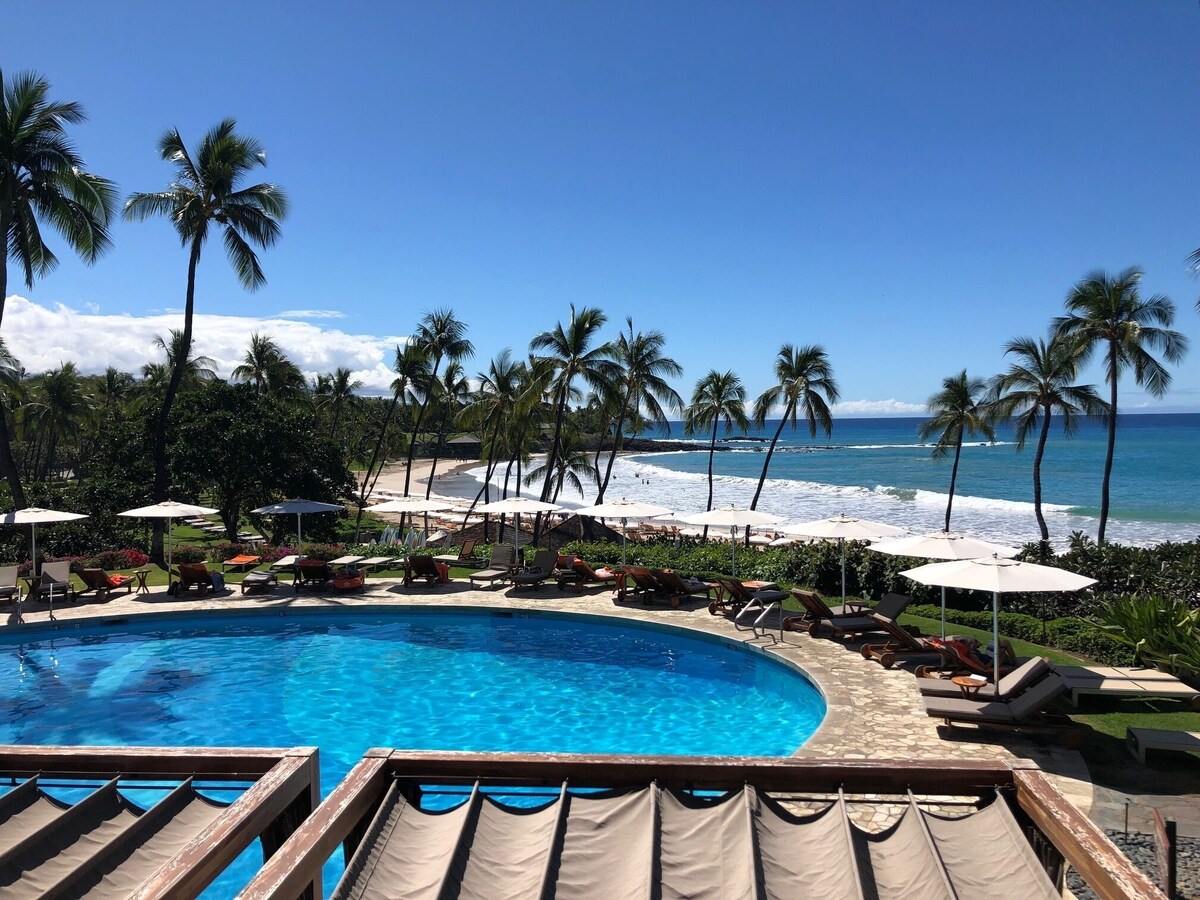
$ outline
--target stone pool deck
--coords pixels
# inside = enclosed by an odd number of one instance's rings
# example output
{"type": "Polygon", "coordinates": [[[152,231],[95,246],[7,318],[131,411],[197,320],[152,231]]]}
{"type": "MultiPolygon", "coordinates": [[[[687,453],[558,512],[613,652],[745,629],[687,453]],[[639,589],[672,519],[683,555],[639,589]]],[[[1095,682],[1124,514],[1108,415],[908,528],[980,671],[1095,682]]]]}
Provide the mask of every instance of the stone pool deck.
{"type": "MultiPolygon", "coordinates": [[[[406,589],[398,579],[370,579],[362,594],[296,593],[287,584],[268,594],[242,595],[236,585],[221,593],[173,598],[162,589],[135,596],[121,595],[106,603],[56,605],[55,615],[64,623],[87,618],[109,618],[152,613],[310,608],[368,608],[388,605],[455,606],[595,614],[684,627],[759,647],[766,653],[800,666],[819,686],[827,701],[828,714],[818,731],[797,753],[807,757],[954,759],[1030,758],[1054,778],[1061,791],[1086,814],[1091,811],[1094,796],[1084,759],[1053,736],[1026,736],[999,730],[981,730],[968,726],[947,731],[925,713],[913,674],[902,669],[889,670],[862,658],[856,646],[786,631],[780,643],[777,622],[773,638],[756,638],[748,629],[738,630],[727,618],[709,615],[705,603],[685,603],[680,609],[615,602],[611,589],[560,592],[551,582],[534,591],[505,588],[478,590],[463,582],[435,586],[415,585],[406,589]]],[[[43,604],[27,604],[22,612],[27,625],[43,625],[49,620],[43,604]]]]}

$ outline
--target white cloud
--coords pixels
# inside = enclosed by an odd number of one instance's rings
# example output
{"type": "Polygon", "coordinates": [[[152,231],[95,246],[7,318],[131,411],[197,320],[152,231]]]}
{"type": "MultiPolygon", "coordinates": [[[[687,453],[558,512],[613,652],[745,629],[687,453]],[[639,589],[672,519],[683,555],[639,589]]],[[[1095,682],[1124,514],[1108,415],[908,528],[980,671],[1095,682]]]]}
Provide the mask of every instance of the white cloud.
{"type": "MultiPolygon", "coordinates": [[[[180,312],[139,315],[107,315],[76,310],[60,303],[49,308],[14,294],[7,299],[2,334],[9,350],[30,373],[56,368],[60,363],[72,360],[83,373],[102,373],[108,365],[136,374],[147,361],[161,361],[162,354],[153,340],[183,326],[180,312]]],[[[253,331],[269,335],[309,378],[342,366],[351,369],[356,379],[363,382],[363,393],[387,393],[394,375],[389,367],[397,345],[407,342],[408,336],[359,335],[280,315],[265,317],[200,314],[194,316],[195,352],[215,359],[219,373],[226,376],[241,362],[253,331]]]]}
{"type": "Polygon", "coordinates": [[[325,309],[298,309],[294,310],[288,310],[278,313],[276,317],[287,319],[333,319],[346,318],[345,313],[337,310],[325,309]]]}
{"type": "Polygon", "coordinates": [[[893,398],[881,400],[865,400],[843,401],[833,405],[832,410],[835,415],[852,417],[858,416],[918,415],[925,412],[925,406],[921,404],[902,401],[893,398]]]}

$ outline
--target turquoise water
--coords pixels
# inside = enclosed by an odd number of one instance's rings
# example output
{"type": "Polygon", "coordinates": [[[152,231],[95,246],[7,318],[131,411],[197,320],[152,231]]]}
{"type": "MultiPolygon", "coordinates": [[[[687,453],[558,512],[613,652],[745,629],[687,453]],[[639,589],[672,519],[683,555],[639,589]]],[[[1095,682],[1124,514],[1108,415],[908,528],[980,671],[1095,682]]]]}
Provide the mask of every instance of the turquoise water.
{"type": "MultiPolygon", "coordinates": [[[[919,530],[942,527],[952,463],[930,459],[930,448],[916,438],[921,418],[837,419],[831,439],[809,439],[806,430],[785,428],[771,465],[759,508],[799,521],[845,512],[919,530]]],[[[1152,414],[1120,416],[1114,462],[1109,537],[1127,543],[1147,544],[1169,539],[1192,540],[1200,534],[1200,414],[1152,414]]],[[[1009,428],[1001,426],[995,446],[973,442],[963,448],[952,525],[977,536],[1017,543],[1038,538],[1032,502],[1033,443],[1018,453],[1009,428]]],[[[1095,536],[1106,436],[1103,425],[1084,421],[1076,436],[1067,440],[1058,427],[1052,430],[1043,465],[1043,500],[1052,537],[1061,543],[1076,529],[1095,536]]],[[[611,491],[685,511],[703,510],[707,495],[707,448],[693,452],[646,455],[621,462],[611,491]]],[[[715,454],[716,503],[748,504],[762,469],[764,442],[734,439],[726,444],[734,451],[715,454]]],[[[778,422],[750,432],[749,438],[769,439],[778,422]]],[[[674,426],[671,438],[680,439],[683,430],[674,426]]]]}
{"type": "MultiPolygon", "coordinates": [[[[815,731],[825,714],[824,700],[809,681],[778,662],[726,642],[688,636],[681,632],[553,614],[500,616],[455,609],[454,613],[320,614],[227,616],[26,633],[0,638],[0,677],[8,687],[0,699],[0,743],[38,744],[320,747],[322,791],[330,791],[368,748],[657,754],[790,755],[815,731]]],[[[253,846],[205,897],[230,898],[258,867],[253,846]]],[[[335,882],[341,864],[336,857],[326,869],[327,887],[335,882]]]]}

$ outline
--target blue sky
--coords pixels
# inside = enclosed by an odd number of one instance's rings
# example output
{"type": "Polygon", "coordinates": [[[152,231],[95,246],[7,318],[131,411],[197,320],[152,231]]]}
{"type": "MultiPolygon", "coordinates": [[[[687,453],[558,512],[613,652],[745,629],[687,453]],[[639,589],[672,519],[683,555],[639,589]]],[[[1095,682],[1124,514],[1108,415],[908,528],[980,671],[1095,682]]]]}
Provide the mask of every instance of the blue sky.
{"type": "MultiPolygon", "coordinates": [[[[1167,293],[1180,308],[1176,326],[1200,345],[1199,284],[1183,261],[1200,243],[1200,131],[1195,112],[1200,6],[1176,0],[972,3],[550,3],[358,4],[62,2],[49,29],[32,4],[10,9],[0,43],[5,73],[34,68],[52,81],[54,96],[83,102],[91,118],[73,133],[91,169],[117,181],[122,193],[164,187],[170,174],[153,149],[162,130],[176,125],[192,145],[209,126],[231,114],[270,151],[264,178],[285,186],[294,206],[280,245],[262,255],[269,286],[253,295],[240,290],[217,243],[201,263],[197,298],[199,348],[231,364],[254,328],[271,331],[309,371],[345,364],[382,383],[392,347],[428,308],[451,306],[470,326],[478,369],[503,346],[524,353],[530,337],[568,315],[568,303],[603,307],[614,335],[625,316],[667,334],[669,351],[685,366],[681,394],[710,368],[734,368],[754,395],[769,383],[772,358],[780,343],[821,343],[829,350],[850,409],[905,411],[960,368],[984,376],[999,371],[1006,339],[1042,332],[1072,284],[1092,269],[1142,265],[1147,291],[1167,293]]],[[[166,223],[116,223],[114,250],[90,269],[70,257],[30,291],[11,278],[9,291],[22,297],[3,324],[10,347],[32,369],[74,357],[87,368],[135,367],[182,307],[186,258],[166,223]]],[[[1176,372],[1176,385],[1160,409],[1200,410],[1200,346],[1176,372]]],[[[1146,401],[1129,384],[1123,391],[1131,409],[1146,401]]]]}

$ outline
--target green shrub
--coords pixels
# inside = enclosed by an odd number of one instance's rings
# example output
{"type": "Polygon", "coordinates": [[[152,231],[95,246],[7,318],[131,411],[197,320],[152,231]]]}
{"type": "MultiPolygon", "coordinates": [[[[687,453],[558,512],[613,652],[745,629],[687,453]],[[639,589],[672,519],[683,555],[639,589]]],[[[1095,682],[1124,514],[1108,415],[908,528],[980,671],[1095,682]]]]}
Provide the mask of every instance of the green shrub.
{"type": "Polygon", "coordinates": [[[1138,659],[1185,677],[1200,677],[1200,609],[1190,609],[1184,600],[1174,598],[1125,596],[1111,599],[1101,612],[1102,628],[1110,638],[1132,649],[1138,659]]]}

